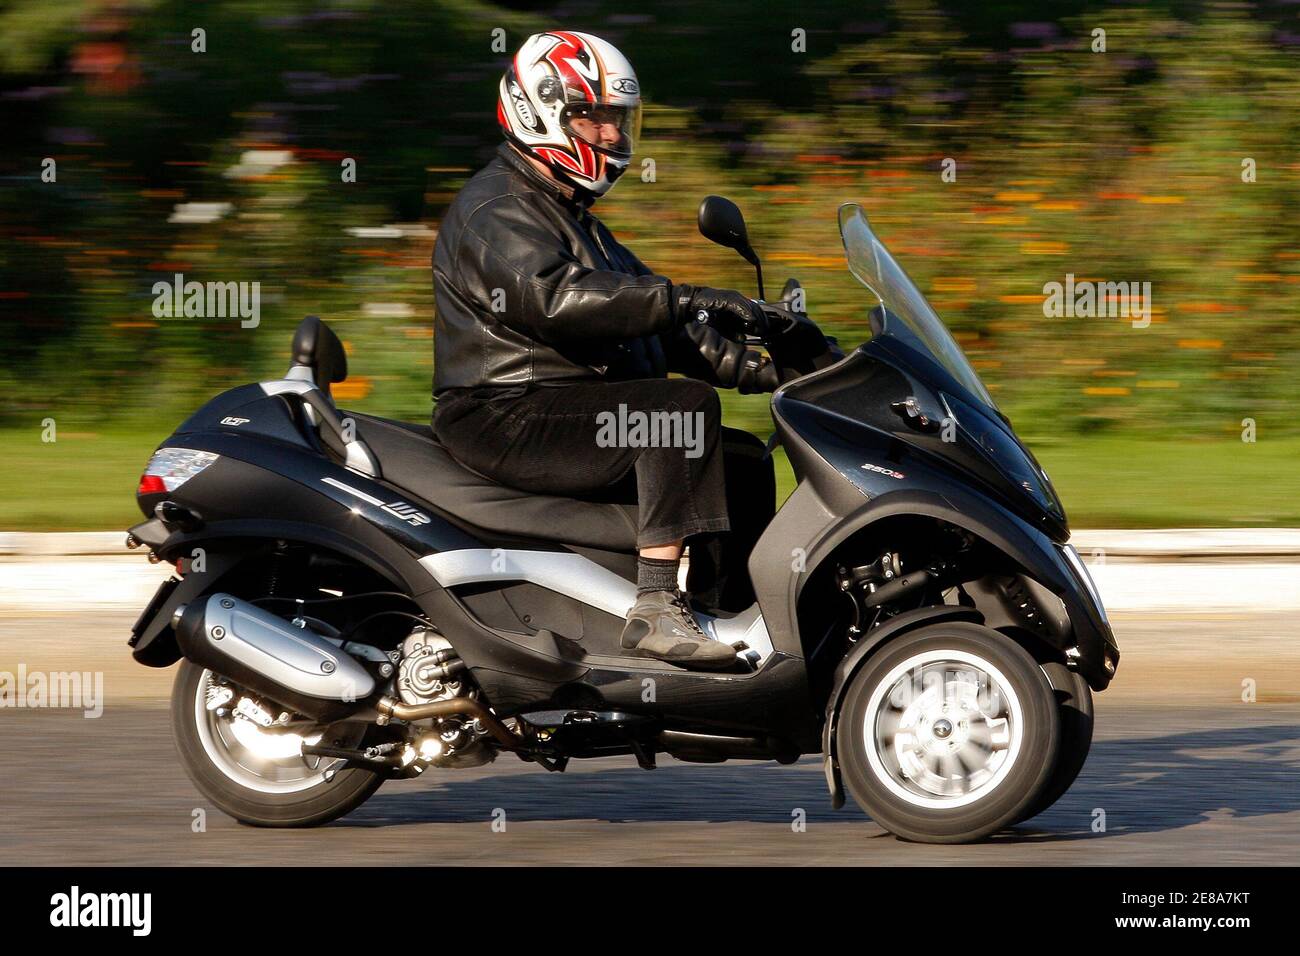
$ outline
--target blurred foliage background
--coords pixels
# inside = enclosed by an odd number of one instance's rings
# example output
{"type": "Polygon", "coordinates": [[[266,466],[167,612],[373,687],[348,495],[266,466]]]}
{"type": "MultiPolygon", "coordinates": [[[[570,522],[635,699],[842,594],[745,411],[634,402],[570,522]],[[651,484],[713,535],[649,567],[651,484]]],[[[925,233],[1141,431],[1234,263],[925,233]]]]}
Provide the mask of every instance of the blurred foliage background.
{"type": "MultiPolygon", "coordinates": [[[[1295,414],[1300,347],[1296,316],[1300,275],[1300,26],[1294,4],[1169,2],[1152,4],[900,1],[878,3],[673,0],[641,6],[585,0],[545,6],[453,0],[207,0],[11,0],[0,12],[0,329],[0,434],[10,451],[0,481],[0,528],[113,527],[133,519],[132,484],[149,451],[188,410],[220,389],[284,371],[292,327],[306,313],[324,316],[347,342],[353,376],[337,391],[346,407],[420,421],[429,417],[433,308],[429,260],[442,210],[501,140],[494,121],[495,86],[510,54],[530,32],[560,26],[596,33],[620,46],[636,66],[648,104],[638,164],[595,210],[649,265],[676,280],[755,290],[750,268],[694,231],[699,198],[720,192],[743,207],[772,292],[790,274],[803,280],[810,313],[849,347],[867,338],[864,294],[845,271],[834,219],[838,203],[856,200],[952,329],[1002,406],[1053,475],[1076,525],[1300,524],[1300,425],[1295,414]],[[152,285],[179,272],[188,280],[261,283],[261,325],[245,330],[235,319],[155,318],[152,285]],[[1154,309],[1148,329],[1119,318],[1044,318],[1043,286],[1070,273],[1080,280],[1151,282],[1154,309]],[[44,419],[57,422],[57,442],[41,442],[44,419]],[[341,180],[343,160],[356,160],[356,182],[341,180]],[[55,160],[56,181],[42,181],[44,159],[55,160]],[[193,30],[204,30],[205,52],[195,52],[193,30]],[[1248,418],[1259,440],[1240,440],[1248,418]]],[[[729,422],[766,435],[771,427],[763,397],[723,396],[729,422]]]]}

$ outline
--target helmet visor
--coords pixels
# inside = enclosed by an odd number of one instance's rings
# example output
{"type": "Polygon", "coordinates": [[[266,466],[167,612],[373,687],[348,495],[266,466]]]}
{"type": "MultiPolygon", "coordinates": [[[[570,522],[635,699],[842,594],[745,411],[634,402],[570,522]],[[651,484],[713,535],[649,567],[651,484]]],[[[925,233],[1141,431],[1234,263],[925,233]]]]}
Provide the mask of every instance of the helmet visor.
{"type": "Polygon", "coordinates": [[[631,156],[640,135],[641,119],[641,107],[639,103],[633,105],[598,103],[576,103],[565,106],[560,115],[561,125],[565,131],[576,138],[580,138],[597,150],[615,158],[627,159],[631,156]]]}

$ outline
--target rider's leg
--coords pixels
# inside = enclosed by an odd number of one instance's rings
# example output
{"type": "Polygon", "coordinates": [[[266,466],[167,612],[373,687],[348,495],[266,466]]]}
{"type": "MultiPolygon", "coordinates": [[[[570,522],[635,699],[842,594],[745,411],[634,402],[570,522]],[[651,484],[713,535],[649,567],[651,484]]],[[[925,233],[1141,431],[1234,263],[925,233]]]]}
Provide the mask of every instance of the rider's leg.
{"type": "Polygon", "coordinates": [[[756,600],[747,567],[749,555],[775,514],[775,480],[773,463],[762,440],[745,431],[723,427],[721,440],[725,477],[725,490],[730,528],[728,532],[697,537],[689,542],[690,556],[686,588],[696,606],[731,612],[744,611],[756,600]]]}
{"type": "Polygon", "coordinates": [[[689,379],[649,379],[609,383],[601,382],[537,388],[521,396],[494,401],[463,397],[439,402],[434,424],[437,434],[449,451],[465,465],[506,485],[537,493],[581,497],[619,483],[634,468],[640,515],[637,548],[663,546],[690,535],[727,529],[725,485],[719,448],[721,407],[713,387],[689,379]]]}
{"type": "Polygon", "coordinates": [[[678,578],[684,542],[679,539],[664,545],[643,547],[638,550],[638,570],[637,579],[638,591],[657,590],[672,590],[678,587],[678,578]]]}
{"type": "Polygon", "coordinates": [[[721,408],[714,388],[692,380],[666,380],[667,406],[691,419],[692,427],[681,431],[694,437],[685,447],[651,448],[637,458],[636,471],[640,517],[637,601],[629,611],[622,638],[622,646],[640,654],[699,668],[724,668],[735,664],[735,650],[705,636],[677,588],[677,578],[684,537],[725,532],[728,526],[721,446],[721,408]]]}
{"type": "Polygon", "coordinates": [[[666,545],[643,547],[639,549],[639,555],[644,558],[652,560],[666,560],[679,561],[682,556],[684,544],[683,540],[679,539],[666,545]]]}
{"type": "Polygon", "coordinates": [[[720,446],[721,408],[713,387],[689,379],[650,379],[613,383],[595,383],[535,389],[524,396],[491,403],[491,407],[440,405],[434,426],[446,447],[466,465],[505,484],[536,492],[580,497],[615,484],[634,469],[639,507],[638,548],[640,552],[638,602],[629,613],[623,646],[643,654],[697,666],[725,666],[735,659],[731,649],[706,638],[675,590],[682,538],[725,531],[729,527],[720,446]]]}

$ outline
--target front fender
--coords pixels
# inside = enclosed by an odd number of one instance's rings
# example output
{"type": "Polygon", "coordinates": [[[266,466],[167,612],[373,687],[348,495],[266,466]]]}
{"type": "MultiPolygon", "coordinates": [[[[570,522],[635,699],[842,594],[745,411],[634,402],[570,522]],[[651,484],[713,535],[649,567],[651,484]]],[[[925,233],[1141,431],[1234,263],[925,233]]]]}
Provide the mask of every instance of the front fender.
{"type": "Polygon", "coordinates": [[[880,626],[866,633],[843,658],[835,668],[826,707],[822,746],[828,785],[831,792],[833,806],[837,809],[843,805],[844,799],[835,750],[836,720],[844,690],[854,675],[869,655],[888,640],[918,628],[944,621],[961,621],[983,624],[983,615],[971,608],[949,604],[921,608],[899,614],[880,626]]]}
{"type": "Polygon", "coordinates": [[[1063,546],[1012,513],[958,487],[941,492],[911,489],[884,494],[867,502],[833,527],[808,550],[808,568],[817,568],[841,543],[878,521],[903,514],[929,517],[962,528],[1003,553],[1033,579],[1058,597],[1065,606],[1072,630],[1060,640],[1059,651],[1066,654],[1095,691],[1104,690],[1113,676],[1119,655],[1108,621],[1063,553],[1063,546]]]}

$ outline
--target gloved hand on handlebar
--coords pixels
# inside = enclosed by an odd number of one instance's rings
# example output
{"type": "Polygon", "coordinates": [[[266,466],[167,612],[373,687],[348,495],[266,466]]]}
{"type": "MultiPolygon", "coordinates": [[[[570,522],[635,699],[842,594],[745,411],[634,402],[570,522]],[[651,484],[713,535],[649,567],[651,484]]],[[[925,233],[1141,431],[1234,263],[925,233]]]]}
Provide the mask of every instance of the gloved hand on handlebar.
{"type": "Polygon", "coordinates": [[[685,326],[698,321],[702,312],[707,314],[707,321],[728,338],[742,338],[746,333],[754,334],[763,321],[762,311],[757,303],[737,291],[685,285],[676,285],[673,290],[673,298],[676,305],[676,317],[679,324],[685,326]]]}
{"type": "Polygon", "coordinates": [[[733,387],[743,394],[774,391],[781,383],[777,370],[768,357],[759,351],[747,348],[742,343],[726,338],[715,328],[705,322],[691,322],[685,326],[686,335],[693,341],[707,367],[711,368],[714,383],[726,387],[733,387]]]}
{"type": "Polygon", "coordinates": [[[782,368],[782,377],[796,377],[837,362],[845,356],[835,339],[824,335],[816,324],[803,312],[796,312],[786,303],[760,302],[759,307],[763,317],[756,334],[760,335],[772,356],[782,368]]]}

